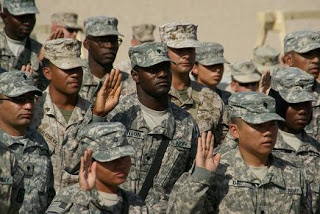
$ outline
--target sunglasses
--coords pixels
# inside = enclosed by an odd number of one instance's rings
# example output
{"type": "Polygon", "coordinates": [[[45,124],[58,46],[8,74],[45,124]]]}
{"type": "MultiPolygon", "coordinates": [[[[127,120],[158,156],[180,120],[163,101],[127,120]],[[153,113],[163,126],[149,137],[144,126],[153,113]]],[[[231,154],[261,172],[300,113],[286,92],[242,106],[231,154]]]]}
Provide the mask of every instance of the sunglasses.
{"type": "Polygon", "coordinates": [[[39,97],[37,96],[19,96],[17,97],[1,98],[0,99],[1,100],[7,100],[17,104],[21,104],[20,105],[28,103],[33,103],[37,102],[39,97]]]}

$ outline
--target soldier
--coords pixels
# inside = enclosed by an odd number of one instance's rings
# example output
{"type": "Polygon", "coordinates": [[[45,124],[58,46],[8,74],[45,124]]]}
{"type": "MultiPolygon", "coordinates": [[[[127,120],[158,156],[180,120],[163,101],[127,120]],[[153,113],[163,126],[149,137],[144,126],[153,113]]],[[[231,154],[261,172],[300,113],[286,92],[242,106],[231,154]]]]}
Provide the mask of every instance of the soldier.
{"type": "Polygon", "coordinates": [[[298,31],[287,34],[284,40],[284,55],[283,59],[285,64],[291,67],[297,67],[305,71],[313,76],[315,80],[313,88],[313,92],[316,96],[316,100],[312,103],[313,109],[313,114],[311,123],[309,123],[305,129],[307,133],[313,137],[318,141],[320,140],[320,129],[318,123],[320,119],[320,84],[316,80],[319,74],[320,60],[320,36],[319,32],[307,31],[298,31]]]}
{"type": "Polygon", "coordinates": [[[13,196],[14,209],[20,209],[19,213],[44,213],[54,196],[52,168],[48,146],[43,137],[35,130],[28,128],[33,116],[33,111],[36,98],[42,94],[40,90],[33,86],[33,78],[21,71],[13,71],[0,74],[0,139],[1,145],[15,153],[18,164],[20,170],[15,173],[16,177],[14,181],[18,186],[21,183],[17,190],[17,194],[13,196]]]}
{"type": "Polygon", "coordinates": [[[63,32],[64,38],[69,38],[76,39],[77,33],[81,30],[81,26],[79,25],[78,24],[78,14],[74,13],[62,12],[58,13],[54,13],[52,16],[52,22],[51,29],[51,33],[54,33],[60,30],[63,32]]]}
{"type": "Polygon", "coordinates": [[[168,48],[168,54],[171,61],[172,85],[169,95],[170,100],[177,105],[188,111],[196,121],[201,132],[203,132],[211,130],[214,134],[218,143],[222,139],[227,129],[224,129],[223,123],[223,103],[219,95],[208,88],[196,82],[190,80],[189,73],[193,68],[195,61],[195,48],[199,46],[199,43],[197,39],[197,25],[185,23],[169,23],[159,27],[161,41],[167,44],[168,48]]]}
{"type": "Polygon", "coordinates": [[[310,213],[311,209],[309,201],[309,190],[306,184],[303,174],[299,169],[287,162],[272,155],[271,152],[276,142],[278,129],[277,125],[277,121],[284,121],[281,117],[275,113],[275,100],[265,94],[254,92],[240,92],[232,95],[229,100],[230,128],[233,136],[239,140],[239,144],[238,148],[230,151],[221,156],[220,164],[218,165],[219,156],[214,158],[209,145],[210,139],[207,139],[206,144],[198,145],[198,150],[194,169],[180,177],[175,185],[170,196],[168,213],[287,213],[310,213]]]}
{"type": "Polygon", "coordinates": [[[82,212],[99,213],[117,213],[121,214],[132,213],[148,213],[148,210],[143,200],[135,194],[119,188],[119,185],[125,182],[130,169],[131,164],[130,156],[133,156],[135,152],[132,146],[129,145],[126,139],[126,128],[120,123],[92,123],[85,127],[79,131],[79,144],[88,149],[81,158],[81,164],[79,174],[79,183],[66,188],[58,195],[54,199],[46,213],[50,214],[57,213],[78,213],[82,212]]]}
{"type": "MultiPolygon", "coordinates": [[[[84,41],[84,46],[88,51],[88,63],[84,69],[84,74],[82,86],[80,93],[82,97],[92,102],[93,103],[95,99],[96,95],[96,89],[99,83],[105,81],[106,74],[110,73],[113,68],[113,64],[119,47],[123,40],[118,36],[124,36],[118,32],[117,24],[118,26],[118,20],[113,17],[97,16],[88,18],[84,23],[85,29],[85,33],[86,37],[84,41]]],[[[123,80],[128,80],[129,75],[123,72],[122,73],[123,80]]],[[[122,82],[122,87],[125,88],[126,87],[126,83],[122,82]]]]}
{"type": "Polygon", "coordinates": [[[258,72],[262,75],[266,73],[268,71],[270,72],[271,70],[280,66],[279,57],[280,53],[269,45],[264,45],[266,46],[262,46],[256,47],[253,51],[253,62],[258,72]]]}
{"type": "Polygon", "coordinates": [[[305,169],[306,173],[306,179],[309,183],[312,191],[313,210],[315,214],[320,211],[319,197],[320,169],[320,143],[307,134],[304,130],[305,126],[311,121],[312,115],[312,103],[315,99],[315,97],[312,93],[312,87],[314,83],[314,77],[295,67],[283,67],[273,71],[271,86],[269,95],[276,99],[276,113],[285,118],[285,122],[280,122],[277,142],[273,150],[273,154],[283,159],[296,164],[296,165],[305,169]]]}
{"type": "Polygon", "coordinates": [[[237,62],[230,65],[231,76],[232,82],[227,86],[226,90],[232,93],[238,92],[251,91],[257,91],[259,86],[259,83],[261,76],[260,74],[252,62],[248,61],[243,61],[245,62],[237,62]]]}
{"type": "Polygon", "coordinates": [[[222,78],[224,71],[224,63],[230,64],[223,56],[224,50],[223,46],[218,43],[209,42],[211,43],[201,43],[200,47],[196,47],[196,60],[195,65],[191,73],[196,77],[197,82],[208,87],[217,93],[221,98],[226,106],[228,102],[228,99],[231,95],[231,93],[220,89],[216,87],[220,82],[222,78]]]}
{"type": "MultiPolygon", "coordinates": [[[[152,24],[140,24],[142,25],[138,25],[132,26],[132,33],[131,46],[134,46],[139,45],[146,42],[154,42],[155,40],[153,33],[155,29],[156,26],[152,24]]],[[[132,67],[131,69],[131,65],[130,58],[119,63],[117,66],[121,71],[124,71],[130,74],[132,67]]]]}

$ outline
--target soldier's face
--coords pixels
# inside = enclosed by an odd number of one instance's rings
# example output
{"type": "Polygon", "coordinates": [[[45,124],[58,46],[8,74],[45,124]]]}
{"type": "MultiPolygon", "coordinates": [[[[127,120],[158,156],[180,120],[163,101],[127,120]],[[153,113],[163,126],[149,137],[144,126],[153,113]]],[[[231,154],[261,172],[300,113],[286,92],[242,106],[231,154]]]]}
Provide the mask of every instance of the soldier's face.
{"type": "Polygon", "coordinates": [[[75,68],[67,70],[63,70],[53,65],[48,66],[50,67],[45,67],[44,70],[45,77],[49,80],[50,80],[50,86],[49,84],[50,91],[54,90],[60,93],[68,95],[72,95],[77,94],[80,90],[82,82],[83,72],[82,68],[80,67],[75,68]]]}
{"type": "Polygon", "coordinates": [[[171,79],[170,62],[163,62],[147,68],[142,68],[138,71],[136,71],[134,75],[133,73],[133,78],[136,82],[139,88],[145,92],[145,94],[147,94],[153,97],[160,97],[164,95],[167,95],[170,89],[171,85],[171,79]]]}
{"type": "Polygon", "coordinates": [[[33,111],[35,99],[35,95],[34,92],[29,92],[18,97],[12,98],[10,98],[4,95],[0,95],[0,128],[6,131],[9,130],[25,130],[30,123],[33,116],[33,111]]]}
{"type": "Polygon", "coordinates": [[[130,170],[131,164],[131,158],[128,156],[111,161],[107,162],[97,162],[96,174],[97,176],[96,181],[96,185],[98,189],[109,189],[113,190],[114,188],[117,189],[118,185],[119,185],[125,182],[130,170]]]}
{"type": "Polygon", "coordinates": [[[239,140],[239,148],[245,160],[247,158],[244,156],[251,157],[265,157],[270,154],[276,142],[278,130],[278,126],[276,121],[271,121],[260,124],[251,124],[244,122],[246,121],[241,120],[241,124],[236,125],[235,129],[237,129],[236,133],[232,132],[234,137],[239,140]]]}
{"type": "Polygon", "coordinates": [[[118,36],[114,35],[109,35],[111,36],[102,36],[98,37],[88,36],[87,37],[84,42],[85,48],[88,50],[89,54],[89,58],[93,59],[95,61],[99,64],[103,66],[106,65],[112,65],[116,57],[118,51],[119,45],[120,45],[122,40],[119,39],[118,36]]]}
{"type": "Polygon", "coordinates": [[[314,76],[315,80],[317,78],[319,74],[320,60],[320,49],[316,49],[305,53],[301,53],[291,52],[293,53],[289,54],[289,57],[285,57],[286,63],[287,64],[291,67],[297,67],[307,72],[313,76],[314,76]]]}
{"type": "Polygon", "coordinates": [[[290,104],[286,112],[285,120],[285,131],[287,131],[291,133],[298,133],[306,127],[310,120],[312,115],[312,106],[311,102],[304,102],[302,103],[290,104]]]}
{"type": "Polygon", "coordinates": [[[215,88],[220,82],[223,76],[224,70],[224,66],[223,64],[219,64],[208,66],[201,65],[199,62],[198,64],[196,64],[193,70],[193,71],[197,76],[197,82],[206,86],[215,88]]]}
{"type": "Polygon", "coordinates": [[[174,74],[174,72],[179,73],[189,73],[192,69],[195,63],[195,48],[179,48],[181,49],[169,48],[168,46],[168,55],[171,61],[172,61],[171,66],[171,70],[174,74]]]}
{"type": "Polygon", "coordinates": [[[60,28],[63,32],[64,38],[69,38],[76,39],[77,33],[78,33],[78,29],[72,28],[66,28],[66,27],[55,24],[52,24],[52,32],[55,32],[59,30],[60,28]]]}
{"type": "Polygon", "coordinates": [[[10,38],[17,40],[22,40],[28,37],[31,33],[35,25],[36,19],[35,14],[29,14],[18,16],[14,16],[12,15],[8,12],[3,12],[1,16],[4,22],[5,26],[5,31],[10,38]]]}

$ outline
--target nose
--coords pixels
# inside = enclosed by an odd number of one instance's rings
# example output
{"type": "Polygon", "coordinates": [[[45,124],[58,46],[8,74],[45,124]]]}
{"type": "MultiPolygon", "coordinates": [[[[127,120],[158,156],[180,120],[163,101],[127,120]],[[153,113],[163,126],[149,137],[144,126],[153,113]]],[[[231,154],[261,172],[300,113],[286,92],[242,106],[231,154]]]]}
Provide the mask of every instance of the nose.
{"type": "Polygon", "coordinates": [[[33,108],[34,103],[31,101],[26,102],[23,106],[25,108],[23,109],[32,110],[33,108]]]}

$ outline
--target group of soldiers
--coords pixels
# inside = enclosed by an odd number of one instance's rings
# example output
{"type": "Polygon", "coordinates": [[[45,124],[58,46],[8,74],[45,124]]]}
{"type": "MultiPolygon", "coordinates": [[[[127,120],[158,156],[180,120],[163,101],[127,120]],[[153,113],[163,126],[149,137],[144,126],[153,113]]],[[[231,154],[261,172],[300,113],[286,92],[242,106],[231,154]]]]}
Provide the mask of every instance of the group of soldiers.
{"type": "Polygon", "coordinates": [[[213,42],[201,42],[197,40],[197,25],[188,23],[168,23],[159,27],[160,42],[156,42],[153,33],[156,27],[150,23],[132,27],[133,35],[128,53],[129,59],[114,65],[118,49],[122,42],[122,35],[118,30],[118,19],[113,17],[99,16],[90,17],[84,21],[85,40],[81,42],[76,39],[77,33],[83,29],[77,22],[77,15],[72,13],[57,13],[52,16],[52,32],[43,45],[30,37],[36,20],[35,14],[39,13],[34,0],[3,0],[1,15],[4,25],[0,36],[0,213],[212,213],[320,213],[320,137],[318,123],[320,116],[320,85],[318,81],[320,61],[320,31],[297,31],[288,34],[284,40],[283,56],[269,46],[262,46],[254,49],[252,59],[242,62],[229,63],[224,57],[224,49],[221,44],[213,42]],[[218,88],[223,76],[225,64],[229,64],[232,81],[225,90],[218,88]],[[82,46],[89,52],[86,61],[81,58],[82,46]]]}

